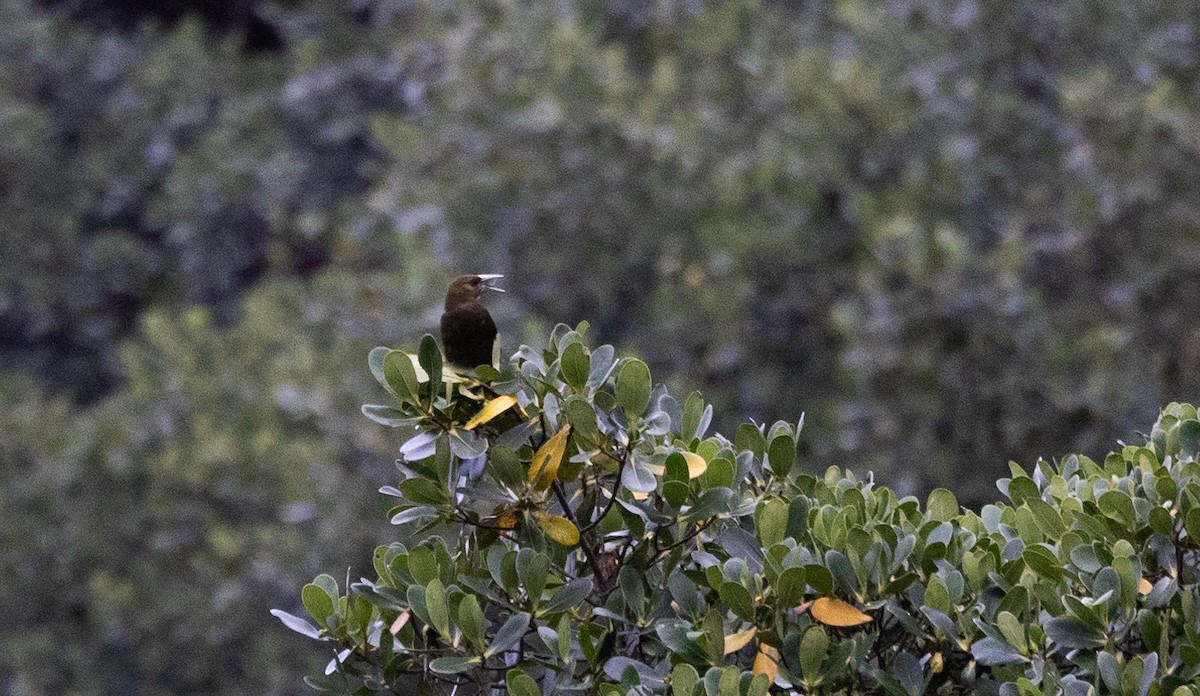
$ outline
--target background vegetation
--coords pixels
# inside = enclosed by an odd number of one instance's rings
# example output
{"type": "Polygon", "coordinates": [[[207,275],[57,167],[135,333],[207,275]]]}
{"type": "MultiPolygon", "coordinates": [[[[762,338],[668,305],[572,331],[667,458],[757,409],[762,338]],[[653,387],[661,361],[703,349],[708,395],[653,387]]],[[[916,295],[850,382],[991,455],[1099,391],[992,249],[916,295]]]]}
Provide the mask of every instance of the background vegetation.
{"type": "Polygon", "coordinates": [[[0,694],[299,694],[299,675],[326,662],[300,637],[283,635],[266,609],[295,603],[294,589],[324,569],[371,567],[361,551],[388,539],[376,486],[394,482],[395,441],[357,412],[377,391],[361,367],[371,345],[409,346],[435,324],[445,282],[462,271],[505,272],[509,294],[492,305],[508,348],[542,339],[555,322],[591,321],[595,339],[641,355],[680,394],[698,387],[715,406],[715,429],[807,414],[800,465],[817,472],[834,463],[912,494],[947,484],[969,505],[990,500],[1007,461],[1104,450],[1154,418],[1161,403],[1200,398],[1200,70],[1200,7],[1186,1],[988,4],[964,1],[466,3],[390,0],[168,3],[0,0],[0,623],[0,694]]]}

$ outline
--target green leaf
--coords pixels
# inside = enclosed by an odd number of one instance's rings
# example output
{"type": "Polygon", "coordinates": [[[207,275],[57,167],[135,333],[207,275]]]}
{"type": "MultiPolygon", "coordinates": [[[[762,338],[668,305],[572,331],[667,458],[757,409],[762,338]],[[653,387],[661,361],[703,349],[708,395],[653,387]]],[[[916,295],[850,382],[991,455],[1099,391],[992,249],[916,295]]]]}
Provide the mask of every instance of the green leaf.
{"type": "Polygon", "coordinates": [[[711,664],[717,665],[722,663],[724,658],[724,624],[720,614],[714,609],[708,612],[702,622],[702,628],[705,652],[711,664]]]}
{"type": "Polygon", "coordinates": [[[645,594],[641,576],[632,565],[623,565],[620,570],[618,576],[618,583],[627,608],[639,617],[643,616],[645,608],[645,594]]]}
{"type": "Polygon", "coordinates": [[[686,503],[689,491],[688,485],[679,481],[666,481],[663,485],[663,496],[672,507],[678,510],[686,503]]]}
{"type": "Polygon", "coordinates": [[[414,368],[409,356],[402,351],[388,351],[383,357],[382,367],[386,385],[392,393],[402,400],[414,403],[418,401],[418,394],[419,382],[414,368]]]}
{"type": "Polygon", "coordinates": [[[839,551],[830,548],[825,555],[825,566],[843,589],[852,594],[857,594],[860,589],[859,579],[853,565],[847,556],[839,551]]]}
{"type": "Polygon", "coordinates": [[[467,594],[459,603],[457,615],[457,624],[465,639],[477,648],[483,648],[485,641],[485,628],[484,617],[478,600],[474,594],[467,594]]]}
{"type": "Polygon", "coordinates": [[[781,499],[774,499],[763,502],[757,523],[759,538],[764,548],[769,548],[775,544],[781,542],[786,536],[789,519],[789,504],[781,499]]]}
{"type": "Polygon", "coordinates": [[[1032,544],[1025,549],[1022,557],[1026,564],[1037,573],[1042,576],[1056,582],[1063,578],[1064,572],[1061,564],[1056,555],[1049,549],[1040,545],[1032,544]]]}
{"type": "Polygon", "coordinates": [[[617,375],[616,388],[616,399],[618,404],[626,414],[631,421],[641,415],[646,409],[648,405],[652,386],[650,370],[644,362],[636,358],[627,360],[621,367],[617,375]]]}
{"type": "Polygon", "coordinates": [[[568,614],[563,614],[560,618],[556,631],[557,637],[557,646],[552,646],[557,648],[559,662],[563,664],[571,664],[572,630],[573,617],[568,614]]]}
{"type": "Polygon", "coordinates": [[[781,607],[788,607],[798,604],[802,598],[806,587],[805,572],[801,567],[794,566],[785,569],[780,573],[776,581],[776,592],[781,607]]]}
{"type": "Polygon", "coordinates": [[[723,668],[718,684],[718,690],[719,696],[739,696],[740,671],[735,668],[723,668]]]}
{"type": "Polygon", "coordinates": [[[1115,656],[1111,653],[1106,651],[1099,651],[1096,655],[1096,660],[1100,676],[1106,686],[1114,693],[1120,693],[1121,685],[1122,666],[1115,656]]]}
{"type": "Polygon", "coordinates": [[[301,597],[303,605],[310,615],[321,624],[326,624],[330,615],[334,613],[334,604],[325,589],[313,583],[309,583],[302,588],[301,597]]]}
{"type": "Polygon", "coordinates": [[[1053,506],[1040,499],[1026,499],[1024,504],[1028,506],[1036,521],[1039,528],[1048,539],[1055,540],[1060,539],[1067,529],[1063,521],[1061,513],[1053,506]]]}
{"type": "Polygon", "coordinates": [[[726,488],[732,486],[735,474],[734,464],[727,459],[718,457],[709,461],[707,470],[698,479],[700,487],[705,489],[718,488],[726,488]]]}
{"type": "Polygon", "coordinates": [[[1108,517],[1128,527],[1132,526],[1136,519],[1136,514],[1132,500],[1126,493],[1116,490],[1107,490],[1098,498],[1097,503],[1103,513],[1108,517]]]}
{"type": "Polygon", "coordinates": [[[541,691],[536,682],[532,677],[519,668],[508,669],[505,678],[509,696],[541,696],[541,691]]]}
{"type": "Polygon", "coordinates": [[[1196,459],[1200,453],[1200,421],[1196,420],[1185,420],[1180,423],[1178,430],[1179,455],[1185,458],[1189,457],[1196,459]]]}
{"type": "Polygon", "coordinates": [[[714,488],[701,494],[695,505],[690,508],[685,516],[688,520],[705,519],[729,512],[732,508],[734,493],[730,488],[714,488]]]}
{"type": "Polygon", "coordinates": [[[566,611],[582,602],[591,592],[593,588],[593,579],[584,577],[572,580],[558,588],[551,596],[542,613],[547,614],[552,614],[566,611]]]}
{"type": "Polygon", "coordinates": [[[540,602],[547,580],[549,572],[549,562],[546,555],[535,552],[530,549],[522,549],[517,556],[516,569],[521,582],[531,603],[535,606],[540,602]]]}
{"type": "Polygon", "coordinates": [[[510,649],[520,641],[528,629],[530,617],[523,613],[518,613],[509,617],[496,633],[491,643],[484,653],[484,659],[500,653],[510,649]]]}
{"type": "Polygon", "coordinates": [[[672,696],[692,696],[700,679],[697,670],[691,664],[681,663],[676,665],[671,674],[670,683],[672,696]]]}
{"type": "Polygon", "coordinates": [[[1157,533],[1170,536],[1173,532],[1174,528],[1174,521],[1170,514],[1166,509],[1159,507],[1152,507],[1149,513],[1149,523],[1151,528],[1157,533]]]}
{"type": "Polygon", "coordinates": [[[1019,476],[1012,479],[1008,485],[1008,494],[1014,505],[1018,506],[1027,499],[1040,498],[1040,492],[1037,485],[1033,480],[1026,476],[1019,476]]]}
{"type": "Polygon", "coordinates": [[[443,505],[449,501],[448,494],[445,488],[431,480],[422,478],[409,478],[399,484],[399,488],[407,500],[417,504],[437,506],[443,505]]]}
{"type": "Polygon", "coordinates": [[[1185,528],[1193,544],[1200,544],[1200,506],[1194,506],[1188,510],[1185,519],[1185,528]]]}
{"type": "Polygon", "coordinates": [[[429,664],[429,668],[434,672],[442,674],[455,674],[468,671],[481,663],[480,657],[475,656],[444,656],[432,660],[429,664]]]}
{"type": "Polygon", "coordinates": [[[796,443],[793,437],[789,435],[779,435],[771,440],[768,452],[768,457],[771,470],[778,478],[786,478],[791,471],[796,461],[796,443]]]}
{"type": "Polygon", "coordinates": [[[569,345],[563,350],[560,360],[560,373],[563,379],[568,385],[577,390],[581,389],[586,385],[590,371],[590,359],[581,343],[575,342],[569,345]]]}
{"type": "Polygon", "coordinates": [[[1048,638],[1058,645],[1070,649],[1093,649],[1103,647],[1107,641],[1107,637],[1102,631],[1098,631],[1080,621],[1070,617],[1061,616],[1051,618],[1043,623],[1042,626],[1048,638]]]}
{"type": "Polygon", "coordinates": [[[798,496],[790,501],[788,512],[788,522],[786,536],[800,540],[806,539],[808,531],[808,514],[811,508],[810,500],[806,497],[802,496],[798,496]]]}
{"type": "Polygon", "coordinates": [[[406,590],[406,598],[413,613],[423,622],[428,625],[432,625],[427,608],[425,600],[425,586],[414,584],[408,586],[406,590]]]}
{"type": "Polygon", "coordinates": [[[1015,647],[991,637],[986,637],[974,643],[971,647],[971,653],[980,665],[993,666],[1029,661],[1015,647]]]}
{"type": "Polygon", "coordinates": [[[581,438],[588,443],[597,440],[599,436],[595,406],[585,398],[578,395],[571,395],[563,402],[562,411],[568,422],[573,428],[577,438],[581,438]]]}
{"type": "Polygon", "coordinates": [[[442,357],[441,352],[433,336],[426,334],[421,341],[418,352],[418,359],[419,363],[429,376],[430,405],[440,392],[442,375],[442,357]]]}
{"type": "Polygon", "coordinates": [[[754,453],[755,457],[761,458],[766,450],[766,440],[760,428],[752,423],[743,423],[738,428],[735,434],[734,445],[737,450],[748,450],[754,453]]]}
{"type": "Polygon", "coordinates": [[[732,582],[725,582],[720,588],[719,593],[720,599],[738,616],[750,622],[754,622],[754,606],[753,599],[749,591],[740,584],[732,582]]]}
{"type": "Polygon", "coordinates": [[[806,630],[800,643],[799,660],[802,673],[806,681],[814,682],[820,676],[821,666],[827,655],[830,641],[827,634],[821,626],[813,625],[806,630]]]}
{"type": "Polygon", "coordinates": [[[926,508],[931,520],[942,522],[953,520],[959,513],[959,505],[952,491],[945,488],[935,488],[929,495],[927,499],[926,508]]]}
{"type": "Polygon", "coordinates": [[[694,391],[685,399],[682,409],[681,435],[686,443],[698,437],[704,437],[700,429],[706,415],[711,419],[711,405],[706,406],[700,391],[694,391]]]}

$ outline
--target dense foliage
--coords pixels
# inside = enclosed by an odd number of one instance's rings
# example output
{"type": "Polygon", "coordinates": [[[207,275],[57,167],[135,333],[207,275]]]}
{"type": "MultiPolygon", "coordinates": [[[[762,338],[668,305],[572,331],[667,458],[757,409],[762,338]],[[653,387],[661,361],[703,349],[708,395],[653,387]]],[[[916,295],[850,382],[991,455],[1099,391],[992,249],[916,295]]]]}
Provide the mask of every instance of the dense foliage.
{"type": "Polygon", "coordinates": [[[352,493],[385,482],[392,442],[352,414],[373,387],[357,365],[378,342],[409,346],[434,326],[446,281],[462,272],[506,272],[509,294],[492,305],[506,349],[541,340],[556,320],[589,318],[602,340],[636,353],[679,394],[702,388],[724,433],[742,421],[808,414],[797,457],[804,472],[835,466],[876,474],[905,496],[948,485],[974,509],[989,499],[1007,460],[1102,449],[1173,400],[1200,401],[1200,296],[1193,291],[1200,206],[1197,5],[1188,1],[990,4],[955,0],[811,3],[740,0],[510,2],[238,0],[0,0],[0,518],[0,694],[286,694],[316,658],[261,624],[265,608],[284,605],[297,582],[325,568],[369,568],[379,502],[352,493]],[[162,655],[188,655],[186,668],[162,655]]]}
{"type": "Polygon", "coordinates": [[[383,544],[374,551],[375,578],[346,585],[325,574],[303,588],[303,604],[317,625],[283,611],[275,612],[292,629],[336,645],[327,677],[308,680],[318,690],[339,693],[399,693],[413,674],[430,693],[762,695],[772,692],[913,696],[958,693],[1054,696],[1196,694],[1200,667],[1200,427],[1195,406],[1172,404],[1159,416],[1144,445],[1127,445],[1098,463],[1082,455],[1038,462],[1030,473],[1016,465],[999,486],[1009,501],[965,512],[948,489],[934,489],[925,505],[833,467],[818,478],[795,468],[798,424],[742,425],[733,439],[707,433],[712,410],[696,392],[681,402],[653,383],[645,362],[615,356],[611,345],[589,350],[580,330],[559,326],[544,352],[525,346],[502,371],[479,366],[484,382],[443,369],[436,343],[428,336],[416,355],[379,347],[370,356],[371,369],[396,402],[362,409],[374,421],[405,430],[419,428],[400,446],[403,481],[380,491],[397,499],[391,523],[435,532],[417,542],[383,544]]]}

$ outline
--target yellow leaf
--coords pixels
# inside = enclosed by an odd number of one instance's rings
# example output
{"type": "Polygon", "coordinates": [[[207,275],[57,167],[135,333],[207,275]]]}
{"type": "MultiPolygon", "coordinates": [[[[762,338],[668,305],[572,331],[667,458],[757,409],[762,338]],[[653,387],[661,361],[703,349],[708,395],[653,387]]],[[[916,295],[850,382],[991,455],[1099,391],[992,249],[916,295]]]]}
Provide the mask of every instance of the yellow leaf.
{"type": "Polygon", "coordinates": [[[778,650],[771,646],[760,642],[758,647],[758,651],[754,660],[752,670],[754,674],[763,674],[767,676],[770,684],[774,683],[778,673],[778,664],[780,657],[778,650]]]}
{"type": "Polygon", "coordinates": [[[516,529],[519,518],[519,512],[514,506],[506,509],[495,519],[494,526],[507,530],[516,529]]]}
{"type": "Polygon", "coordinates": [[[645,492],[635,491],[631,491],[631,495],[634,500],[640,501],[644,500],[648,498],[649,494],[645,492]]]}
{"type": "Polygon", "coordinates": [[[819,622],[826,625],[838,627],[846,627],[858,625],[872,621],[871,617],[863,613],[851,604],[835,598],[823,597],[817,599],[812,603],[811,614],[819,622]]]}
{"type": "Polygon", "coordinates": [[[559,431],[542,445],[534,455],[529,471],[528,479],[536,491],[546,491],[553,483],[564,455],[571,426],[567,423],[559,431]]]}
{"type": "Polygon", "coordinates": [[[463,429],[471,430],[477,426],[486,423],[518,403],[514,396],[508,395],[501,395],[487,402],[477,414],[469,420],[463,429]]]}
{"type": "Polygon", "coordinates": [[[1139,594],[1144,595],[1148,595],[1152,591],[1153,587],[1152,583],[1146,578],[1142,578],[1139,583],[1139,594]]]}
{"type": "Polygon", "coordinates": [[[757,627],[752,627],[744,631],[725,636],[724,641],[724,654],[727,655],[737,651],[746,646],[753,638],[757,631],[757,627]]]}
{"type": "Polygon", "coordinates": [[[689,478],[694,479],[704,474],[708,467],[708,463],[700,454],[688,451],[682,452],[687,462],[689,478]]]}
{"type": "Polygon", "coordinates": [[[942,652],[937,652],[932,655],[930,662],[932,673],[937,674],[942,672],[944,668],[944,658],[942,652]]]}
{"type": "Polygon", "coordinates": [[[534,515],[539,524],[548,537],[560,544],[568,547],[578,545],[580,536],[578,528],[569,520],[563,516],[551,515],[539,512],[534,515]]]}
{"type": "MultiPolygon", "coordinates": [[[[689,479],[693,479],[701,475],[707,470],[708,462],[700,455],[696,453],[688,451],[683,451],[682,454],[686,461],[688,469],[689,479]]],[[[661,464],[646,464],[646,467],[649,471],[657,476],[663,476],[665,473],[665,466],[661,464]]]]}

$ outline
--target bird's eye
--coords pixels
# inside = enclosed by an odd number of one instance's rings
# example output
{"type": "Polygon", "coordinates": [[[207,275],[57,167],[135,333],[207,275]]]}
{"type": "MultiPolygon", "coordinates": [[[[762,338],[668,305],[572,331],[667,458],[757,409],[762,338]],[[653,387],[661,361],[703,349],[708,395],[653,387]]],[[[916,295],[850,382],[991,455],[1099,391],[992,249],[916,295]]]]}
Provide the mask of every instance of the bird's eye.
{"type": "Polygon", "coordinates": [[[473,285],[477,285],[481,282],[480,278],[476,277],[471,279],[470,282],[473,285]]]}

